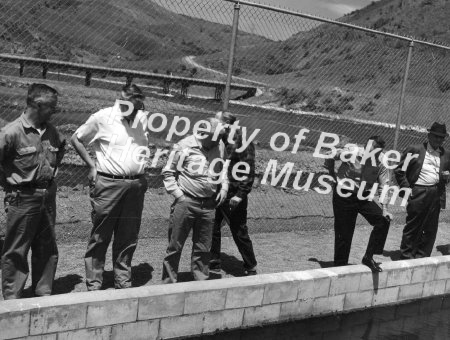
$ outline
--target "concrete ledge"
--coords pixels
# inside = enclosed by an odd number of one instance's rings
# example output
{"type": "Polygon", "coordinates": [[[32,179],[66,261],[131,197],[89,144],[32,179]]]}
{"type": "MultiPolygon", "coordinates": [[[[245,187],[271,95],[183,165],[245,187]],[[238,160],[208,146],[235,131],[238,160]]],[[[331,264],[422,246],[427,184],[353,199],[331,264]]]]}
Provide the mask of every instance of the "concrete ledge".
{"type": "Polygon", "coordinates": [[[0,302],[0,340],[27,337],[38,339],[70,339],[87,338],[124,339],[128,338],[165,339],[204,334],[243,327],[250,327],[336,313],[348,312],[368,307],[393,304],[450,293],[450,256],[382,263],[383,272],[374,274],[366,267],[361,265],[313,270],[260,275],[248,277],[141,287],[123,290],[77,293],[38,298],[6,301],[0,302]]]}

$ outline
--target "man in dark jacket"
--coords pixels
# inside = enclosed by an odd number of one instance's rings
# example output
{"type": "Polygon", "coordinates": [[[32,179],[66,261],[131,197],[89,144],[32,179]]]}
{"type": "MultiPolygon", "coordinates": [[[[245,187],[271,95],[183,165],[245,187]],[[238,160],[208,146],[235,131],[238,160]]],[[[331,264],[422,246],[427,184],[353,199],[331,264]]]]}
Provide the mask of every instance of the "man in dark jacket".
{"type": "Polygon", "coordinates": [[[450,153],[441,146],[448,135],[445,124],[435,122],[428,131],[428,142],[408,147],[403,154],[399,164],[394,171],[397,182],[401,188],[411,188],[412,191],[408,201],[406,222],[400,247],[402,259],[410,259],[430,256],[433,248],[437,232],[440,209],[445,208],[445,186],[448,181],[448,170],[450,170],[450,153]]]}
{"type": "MultiPolygon", "coordinates": [[[[246,149],[241,152],[235,151],[242,146],[242,136],[239,130],[236,130],[233,137],[234,143],[229,143],[227,132],[223,137],[226,147],[228,158],[230,161],[228,168],[229,188],[228,194],[224,204],[216,209],[215,221],[213,235],[211,251],[212,257],[210,264],[210,270],[220,270],[221,266],[220,254],[221,246],[221,227],[224,219],[230,227],[234,241],[244,261],[244,268],[247,275],[255,275],[257,272],[257,263],[254,252],[252,242],[248,234],[247,217],[248,195],[251,191],[255,175],[255,148],[253,143],[250,143],[246,149]],[[238,162],[244,162],[248,164],[250,170],[245,176],[239,171],[239,178],[233,175],[233,169],[238,162]]],[[[233,125],[237,118],[228,112],[220,112],[215,116],[226,124],[233,125]]],[[[239,170],[245,171],[244,166],[239,166],[239,170]]]]}

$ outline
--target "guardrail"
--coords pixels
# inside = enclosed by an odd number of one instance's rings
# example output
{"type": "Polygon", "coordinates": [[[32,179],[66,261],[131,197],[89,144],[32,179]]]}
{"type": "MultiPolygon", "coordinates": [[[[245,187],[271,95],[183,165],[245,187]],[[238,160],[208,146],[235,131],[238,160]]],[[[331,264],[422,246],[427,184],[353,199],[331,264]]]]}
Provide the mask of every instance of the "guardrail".
{"type": "MultiPolygon", "coordinates": [[[[44,59],[7,54],[0,54],[0,61],[15,63],[19,63],[19,76],[23,76],[25,67],[27,65],[39,66],[42,67],[42,78],[46,79],[49,69],[64,70],[73,70],[85,72],[85,86],[90,86],[92,78],[94,73],[116,77],[126,77],[126,84],[131,84],[134,78],[158,80],[163,82],[163,91],[169,93],[169,87],[171,83],[179,83],[181,86],[181,95],[187,96],[187,88],[192,85],[211,87],[215,88],[215,100],[222,100],[222,96],[226,86],[225,82],[195,78],[183,77],[126,69],[116,68],[112,68],[94,65],[60,61],[56,60],[44,59]]],[[[230,87],[233,90],[247,91],[242,97],[247,98],[251,97],[256,94],[257,88],[252,86],[232,83],[230,87]]]]}

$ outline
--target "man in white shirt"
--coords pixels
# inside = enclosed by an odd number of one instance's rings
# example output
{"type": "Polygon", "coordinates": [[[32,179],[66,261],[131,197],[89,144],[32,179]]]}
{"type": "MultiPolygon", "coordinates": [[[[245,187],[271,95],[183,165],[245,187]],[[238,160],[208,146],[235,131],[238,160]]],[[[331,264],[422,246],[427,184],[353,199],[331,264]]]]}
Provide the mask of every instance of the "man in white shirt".
{"type": "Polygon", "coordinates": [[[121,101],[117,101],[114,106],[100,110],[91,116],[73,135],[71,141],[73,146],[80,156],[90,168],[88,176],[90,188],[93,227],[85,256],[86,282],[88,290],[98,290],[102,288],[106,252],[113,234],[114,238],[112,250],[115,288],[128,288],[132,286],[131,277],[131,261],[136,248],[141,221],[144,197],[147,187],[147,182],[144,175],[144,168],[146,152],[148,145],[148,130],[145,117],[146,113],[142,110],[145,97],[137,85],[125,85],[121,93],[121,101]],[[83,143],[92,146],[96,156],[96,161],[92,160],[83,143]]]}
{"type": "Polygon", "coordinates": [[[401,188],[412,188],[407,207],[407,216],[400,248],[402,259],[410,259],[430,256],[436,239],[440,209],[445,208],[446,190],[446,185],[450,168],[450,153],[441,146],[448,135],[445,124],[435,122],[428,131],[428,141],[424,143],[410,146],[405,150],[397,167],[394,171],[397,182],[401,188]],[[403,169],[405,163],[407,163],[406,169],[403,169]]]}

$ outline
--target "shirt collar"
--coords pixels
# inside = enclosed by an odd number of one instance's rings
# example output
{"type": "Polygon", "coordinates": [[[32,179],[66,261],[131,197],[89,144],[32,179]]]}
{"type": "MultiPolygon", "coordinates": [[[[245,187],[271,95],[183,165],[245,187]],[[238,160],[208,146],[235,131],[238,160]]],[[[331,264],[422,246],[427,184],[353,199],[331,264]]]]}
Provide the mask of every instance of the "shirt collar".
{"type": "MultiPolygon", "coordinates": [[[[122,122],[126,122],[127,121],[125,116],[122,115],[122,111],[120,109],[120,104],[116,102],[114,106],[112,108],[113,112],[112,114],[122,122]]],[[[144,111],[139,109],[133,121],[130,121],[129,125],[130,124],[132,125],[136,119],[140,120],[142,117],[142,115],[145,115],[144,111]]]]}
{"type": "MultiPolygon", "coordinates": [[[[31,129],[38,131],[35,127],[33,127],[26,117],[25,114],[26,113],[22,113],[21,117],[20,115],[20,120],[24,128],[31,129]]],[[[46,124],[43,124],[42,129],[43,130],[47,129],[46,128],[46,124]]]]}
{"type": "Polygon", "coordinates": [[[441,153],[441,149],[439,146],[437,149],[433,149],[430,144],[431,143],[427,143],[427,151],[430,153],[436,152],[440,154],[441,153]]]}

